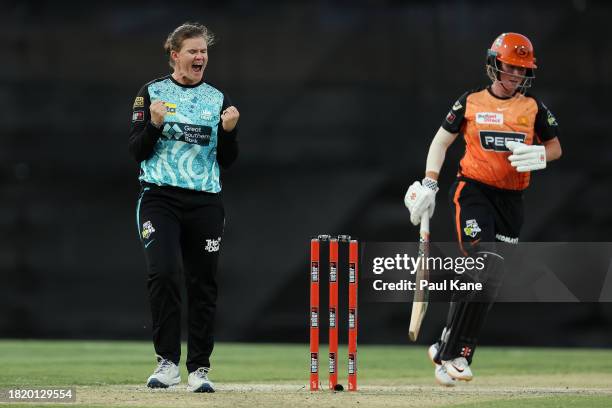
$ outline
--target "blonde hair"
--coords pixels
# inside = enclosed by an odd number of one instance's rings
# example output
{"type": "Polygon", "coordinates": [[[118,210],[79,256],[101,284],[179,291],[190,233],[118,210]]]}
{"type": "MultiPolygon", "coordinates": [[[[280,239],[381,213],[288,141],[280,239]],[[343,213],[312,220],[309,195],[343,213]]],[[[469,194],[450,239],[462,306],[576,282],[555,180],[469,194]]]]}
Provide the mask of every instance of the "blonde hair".
{"type": "Polygon", "coordinates": [[[215,36],[207,27],[199,23],[194,23],[186,22],[176,28],[173,32],[169,34],[164,44],[164,49],[168,55],[170,67],[174,68],[174,62],[171,57],[171,51],[180,51],[184,40],[192,38],[203,37],[209,47],[215,43],[215,36]]]}

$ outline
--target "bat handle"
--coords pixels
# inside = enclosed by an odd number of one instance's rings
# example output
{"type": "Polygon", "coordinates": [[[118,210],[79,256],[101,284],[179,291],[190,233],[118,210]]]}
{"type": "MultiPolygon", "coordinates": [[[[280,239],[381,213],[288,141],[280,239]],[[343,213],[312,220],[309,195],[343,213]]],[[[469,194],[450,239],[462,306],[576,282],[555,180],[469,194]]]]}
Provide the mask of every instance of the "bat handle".
{"type": "Polygon", "coordinates": [[[430,230],[429,223],[430,225],[430,218],[428,210],[421,218],[420,226],[420,230],[421,234],[429,234],[430,230]]]}

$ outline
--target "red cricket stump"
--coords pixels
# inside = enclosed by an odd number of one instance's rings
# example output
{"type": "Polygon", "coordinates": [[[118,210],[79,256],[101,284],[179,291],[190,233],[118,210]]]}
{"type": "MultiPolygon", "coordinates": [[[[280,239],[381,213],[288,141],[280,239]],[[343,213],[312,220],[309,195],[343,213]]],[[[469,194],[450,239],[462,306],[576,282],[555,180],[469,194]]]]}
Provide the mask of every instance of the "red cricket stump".
{"type": "Polygon", "coordinates": [[[337,323],[338,309],[338,241],[335,237],[329,240],[329,389],[334,390],[337,383],[338,374],[337,372],[338,338],[338,327],[337,323]]]}
{"type": "Polygon", "coordinates": [[[319,258],[320,247],[318,239],[311,239],[311,246],[310,279],[310,390],[314,391],[319,389],[319,304],[319,280],[320,275],[319,264],[320,256],[319,258]]]}
{"type": "Polygon", "coordinates": [[[351,240],[349,244],[349,289],[348,312],[348,391],[357,391],[357,343],[358,321],[358,240],[351,240]]]}

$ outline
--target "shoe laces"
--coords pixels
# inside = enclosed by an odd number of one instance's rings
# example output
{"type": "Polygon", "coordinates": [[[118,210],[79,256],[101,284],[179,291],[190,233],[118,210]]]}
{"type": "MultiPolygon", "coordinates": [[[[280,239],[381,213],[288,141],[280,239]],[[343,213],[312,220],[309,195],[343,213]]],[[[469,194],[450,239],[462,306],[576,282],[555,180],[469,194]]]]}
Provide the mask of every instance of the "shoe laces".
{"type": "Polygon", "coordinates": [[[193,372],[193,375],[198,376],[196,377],[202,378],[207,380],[208,378],[207,376],[210,370],[210,368],[208,367],[201,367],[199,368],[193,372]]]}
{"type": "Polygon", "coordinates": [[[158,365],[154,372],[154,374],[166,373],[174,364],[172,361],[161,358],[158,362],[158,365]]]}

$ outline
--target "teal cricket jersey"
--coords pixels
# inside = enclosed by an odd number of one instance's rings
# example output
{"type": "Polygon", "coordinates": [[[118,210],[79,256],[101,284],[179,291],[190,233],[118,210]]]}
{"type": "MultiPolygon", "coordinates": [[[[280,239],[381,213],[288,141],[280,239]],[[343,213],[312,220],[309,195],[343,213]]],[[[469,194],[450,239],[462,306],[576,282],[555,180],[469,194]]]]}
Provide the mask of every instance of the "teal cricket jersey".
{"type": "Polygon", "coordinates": [[[225,94],[205,81],[191,86],[179,84],[170,75],[150,82],[141,89],[133,104],[132,119],[132,128],[130,134],[130,149],[140,165],[140,180],[161,186],[173,186],[192,190],[216,193],[221,192],[220,170],[219,165],[231,164],[237,155],[236,129],[229,133],[222,130],[220,113],[231,104],[225,94]],[[150,123],[150,104],[158,100],[163,100],[167,110],[162,126],[158,129],[150,123]]]}

